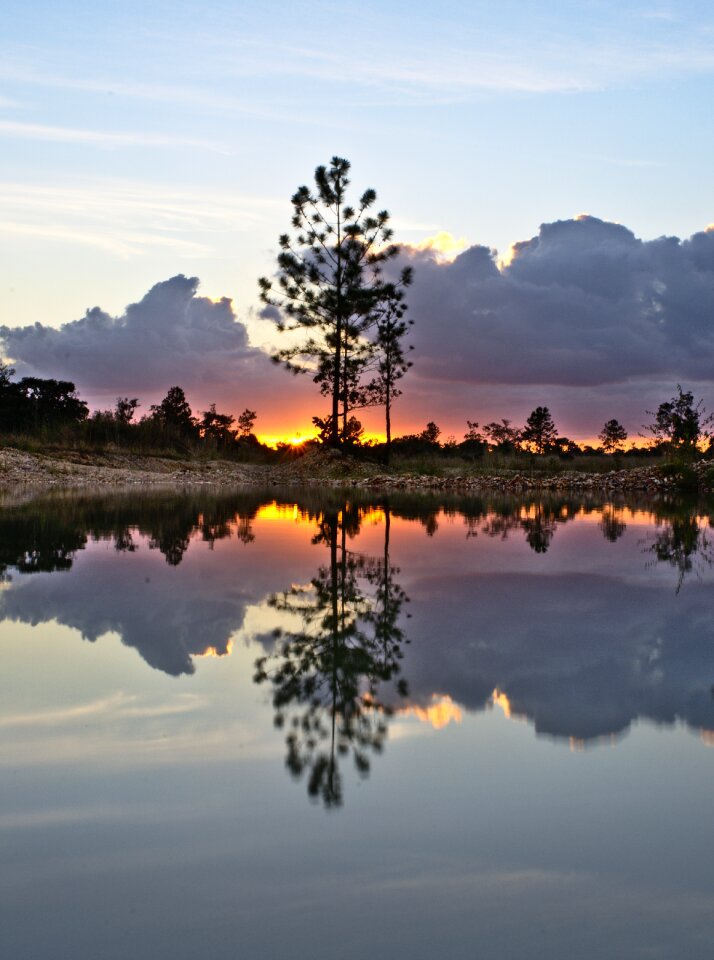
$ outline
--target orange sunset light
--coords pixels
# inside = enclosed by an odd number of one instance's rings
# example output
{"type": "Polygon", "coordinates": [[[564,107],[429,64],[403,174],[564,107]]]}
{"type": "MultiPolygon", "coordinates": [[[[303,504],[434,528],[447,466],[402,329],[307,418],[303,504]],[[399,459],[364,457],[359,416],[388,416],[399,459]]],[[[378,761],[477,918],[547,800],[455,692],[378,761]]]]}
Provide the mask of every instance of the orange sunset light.
{"type": "MultiPolygon", "coordinates": [[[[257,437],[260,442],[274,449],[280,444],[288,444],[295,447],[298,447],[308,442],[318,438],[318,433],[313,430],[307,430],[304,432],[299,432],[280,434],[258,434],[257,437]]],[[[386,438],[384,434],[371,432],[364,432],[362,439],[362,443],[381,443],[385,442],[386,438]]]]}

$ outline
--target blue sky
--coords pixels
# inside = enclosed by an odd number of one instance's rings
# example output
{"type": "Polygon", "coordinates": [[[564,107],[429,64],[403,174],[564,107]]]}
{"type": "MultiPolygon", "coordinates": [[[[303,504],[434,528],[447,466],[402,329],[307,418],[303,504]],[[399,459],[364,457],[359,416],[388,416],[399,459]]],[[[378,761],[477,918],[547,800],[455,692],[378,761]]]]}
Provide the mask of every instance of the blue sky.
{"type": "Polygon", "coordinates": [[[714,10],[705,2],[543,2],[345,3],[39,2],[32,0],[0,9],[0,322],[10,327],[38,322],[54,327],[79,318],[90,305],[118,314],[155,284],[179,273],[199,277],[204,295],[231,298],[254,343],[262,343],[270,331],[250,316],[257,303],[256,277],[272,269],[278,234],[288,226],[290,194],[335,153],[352,160],[354,187],[374,186],[393,217],[397,238],[414,244],[441,231],[506,254],[511,243],[536,236],[540,224],[587,214],[626,225],[638,238],[687,237],[714,221],[711,160],[714,146],[710,115],[714,91],[714,10]]]}

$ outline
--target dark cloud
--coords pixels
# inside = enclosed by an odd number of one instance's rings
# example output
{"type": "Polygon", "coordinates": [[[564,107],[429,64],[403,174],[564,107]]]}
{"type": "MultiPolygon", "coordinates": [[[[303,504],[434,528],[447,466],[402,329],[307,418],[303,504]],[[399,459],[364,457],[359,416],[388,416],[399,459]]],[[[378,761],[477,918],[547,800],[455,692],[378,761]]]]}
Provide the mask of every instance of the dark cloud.
{"type": "Polygon", "coordinates": [[[542,225],[537,237],[515,245],[510,263],[499,271],[492,251],[480,246],[469,248],[452,263],[441,263],[429,251],[408,254],[415,267],[415,281],[408,298],[414,321],[415,371],[419,377],[493,384],[541,384],[595,386],[642,378],[711,380],[710,358],[714,349],[714,231],[701,232],[686,241],[666,237],[651,241],[638,240],[626,227],[588,217],[542,225]]]}
{"type": "Polygon", "coordinates": [[[216,302],[197,295],[198,279],[178,275],[153,287],[140,301],[129,306],[122,316],[113,317],[95,306],[82,319],[67,323],[58,329],[38,323],[24,328],[0,327],[6,354],[14,359],[20,374],[32,373],[69,379],[88,392],[158,390],[177,383],[189,389],[208,384],[262,385],[276,375],[266,354],[250,346],[245,325],[237,320],[230,300],[226,297],[216,302]]]}

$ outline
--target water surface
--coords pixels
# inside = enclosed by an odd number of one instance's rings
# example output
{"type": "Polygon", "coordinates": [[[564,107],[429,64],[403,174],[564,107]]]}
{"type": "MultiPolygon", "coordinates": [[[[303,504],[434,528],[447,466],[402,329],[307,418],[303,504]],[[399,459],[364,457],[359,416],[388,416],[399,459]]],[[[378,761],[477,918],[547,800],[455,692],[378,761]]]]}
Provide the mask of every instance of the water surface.
{"type": "Polygon", "coordinates": [[[714,788],[714,569],[709,504],[545,498],[351,497],[250,491],[241,493],[62,495],[7,503],[0,512],[0,948],[12,958],[375,957],[472,957],[495,951],[503,957],[710,957],[714,938],[711,800],[714,788]]]}

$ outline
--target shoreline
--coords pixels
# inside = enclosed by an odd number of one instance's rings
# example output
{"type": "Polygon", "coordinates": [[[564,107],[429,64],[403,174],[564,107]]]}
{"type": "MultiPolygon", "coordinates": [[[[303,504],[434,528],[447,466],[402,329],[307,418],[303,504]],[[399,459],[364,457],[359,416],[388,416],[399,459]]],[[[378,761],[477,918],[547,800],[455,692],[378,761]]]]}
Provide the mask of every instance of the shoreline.
{"type": "MultiPolygon", "coordinates": [[[[30,453],[10,447],[0,447],[0,487],[29,486],[38,490],[137,487],[180,487],[295,486],[341,488],[378,491],[439,492],[466,493],[479,490],[509,493],[529,491],[558,492],[596,492],[681,493],[683,484],[675,471],[649,466],[595,473],[564,471],[556,474],[532,475],[517,471],[510,475],[461,472],[453,475],[407,474],[387,472],[383,466],[331,451],[314,451],[292,461],[271,465],[247,464],[224,460],[191,460],[113,451],[97,453],[70,451],[58,455],[30,453]]],[[[688,487],[704,494],[714,490],[714,459],[693,464],[688,487]]]]}

